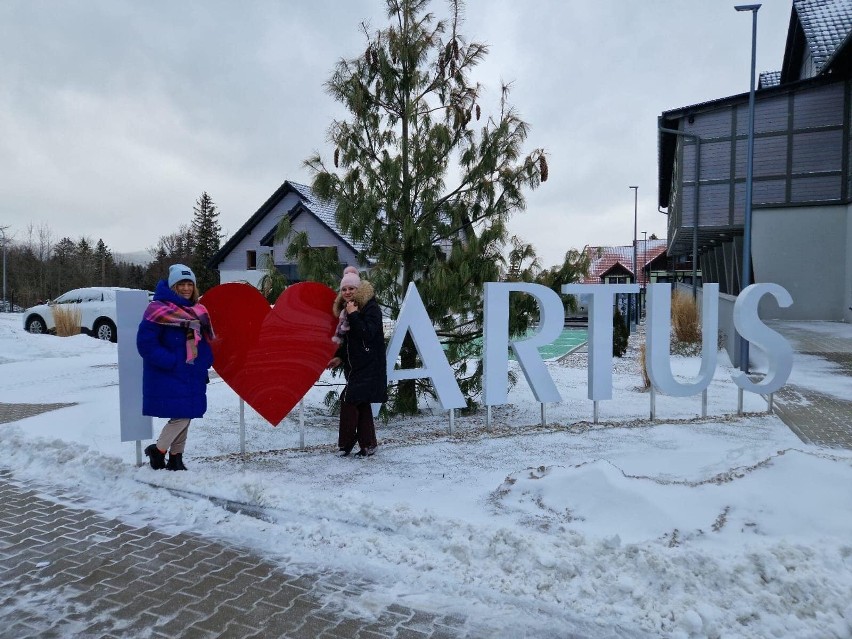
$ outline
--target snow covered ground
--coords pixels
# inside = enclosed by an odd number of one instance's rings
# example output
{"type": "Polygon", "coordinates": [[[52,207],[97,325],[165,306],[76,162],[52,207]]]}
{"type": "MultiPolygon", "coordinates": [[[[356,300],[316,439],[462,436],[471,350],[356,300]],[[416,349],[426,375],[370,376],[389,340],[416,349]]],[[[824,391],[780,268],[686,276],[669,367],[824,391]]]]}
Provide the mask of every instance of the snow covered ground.
{"type": "MultiPolygon", "coordinates": [[[[77,402],[72,406],[0,426],[1,462],[21,480],[71,488],[88,499],[86,506],[131,523],[148,523],[165,531],[189,530],[250,547],[274,560],[314,572],[351,571],[375,584],[359,599],[340,602],[355,614],[371,616],[393,601],[425,610],[462,613],[475,622],[505,628],[505,637],[564,637],[572,632],[592,637],[852,637],[852,452],[807,447],[767,409],[762,397],[745,394],[745,416],[736,416],[737,393],[724,352],[709,392],[708,419],[700,419],[700,398],[657,398],[657,422],[649,422],[649,394],[641,390],[635,347],[616,363],[613,400],[600,404],[599,424],[593,424],[582,354],[548,366],[565,401],[546,407],[547,424],[542,427],[540,409],[522,379],[510,394],[512,405],[493,408],[493,428],[486,430],[484,415],[458,416],[451,436],[446,413],[427,409],[422,417],[378,423],[379,452],[369,459],[336,456],[336,418],[321,404],[328,387],[315,387],[306,398],[303,451],[297,411],[274,429],[246,408],[247,456],[239,457],[239,400],[218,377],[209,386],[209,414],[191,425],[186,460],[190,472],[172,473],[136,466],[136,443],[119,441],[116,346],[83,336],[69,338],[29,335],[21,329],[19,314],[0,314],[0,403],[77,402]],[[248,504],[258,517],[236,514],[198,495],[248,504]]],[[[833,371],[813,365],[805,377],[812,386],[828,385],[833,371]]],[[[698,374],[697,358],[673,358],[674,371],[687,377],[698,374]]]]}

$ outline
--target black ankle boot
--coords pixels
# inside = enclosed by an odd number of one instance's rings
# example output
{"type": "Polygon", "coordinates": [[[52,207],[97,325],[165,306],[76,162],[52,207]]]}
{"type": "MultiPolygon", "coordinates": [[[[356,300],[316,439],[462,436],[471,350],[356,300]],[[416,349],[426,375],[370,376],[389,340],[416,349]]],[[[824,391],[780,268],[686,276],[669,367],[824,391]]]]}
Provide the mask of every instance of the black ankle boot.
{"type": "Polygon", "coordinates": [[[165,467],[168,470],[177,471],[181,470],[185,471],[187,469],[182,460],[182,454],[180,453],[176,454],[170,453],[168,461],[165,467]]]}
{"type": "Polygon", "coordinates": [[[144,453],[148,457],[151,468],[155,470],[166,468],[165,458],[165,454],[159,451],[156,444],[152,444],[144,449],[144,453]]]}

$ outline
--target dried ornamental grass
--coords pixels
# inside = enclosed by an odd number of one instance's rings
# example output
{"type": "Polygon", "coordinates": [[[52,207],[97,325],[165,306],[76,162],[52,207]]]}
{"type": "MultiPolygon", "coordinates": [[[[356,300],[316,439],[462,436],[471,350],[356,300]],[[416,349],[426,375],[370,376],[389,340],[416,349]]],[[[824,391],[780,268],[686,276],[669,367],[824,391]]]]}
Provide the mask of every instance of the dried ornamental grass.
{"type": "Polygon", "coordinates": [[[64,305],[57,305],[52,308],[55,326],[55,331],[57,336],[64,337],[80,334],[81,330],[81,308],[76,304],[68,304],[64,305]]]}
{"type": "Polygon", "coordinates": [[[671,306],[673,333],[676,341],[681,343],[694,344],[701,341],[701,334],[698,309],[696,302],[690,295],[678,291],[674,293],[671,306]]]}
{"type": "Polygon", "coordinates": [[[644,340],[639,347],[639,359],[641,374],[643,382],[642,388],[646,390],[651,387],[651,382],[647,371],[646,358],[646,343],[644,340]]]}

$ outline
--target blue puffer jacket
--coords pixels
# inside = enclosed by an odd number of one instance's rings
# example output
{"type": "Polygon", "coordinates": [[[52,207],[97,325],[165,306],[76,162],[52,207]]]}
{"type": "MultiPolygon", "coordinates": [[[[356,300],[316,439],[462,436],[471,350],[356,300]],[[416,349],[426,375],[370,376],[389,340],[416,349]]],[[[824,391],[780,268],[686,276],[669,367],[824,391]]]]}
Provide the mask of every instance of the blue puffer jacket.
{"type": "MultiPolygon", "coordinates": [[[[208,370],[214,361],[209,343],[203,337],[198,346],[198,355],[192,364],[186,363],[186,329],[156,323],[142,319],[137,334],[137,349],[143,360],[143,415],[170,418],[191,418],[202,417],[206,411],[206,386],[208,379],[208,370]]],[[[192,302],[178,295],[169,288],[166,280],[161,280],[157,285],[153,299],[172,302],[181,306],[192,306],[192,302]]]]}

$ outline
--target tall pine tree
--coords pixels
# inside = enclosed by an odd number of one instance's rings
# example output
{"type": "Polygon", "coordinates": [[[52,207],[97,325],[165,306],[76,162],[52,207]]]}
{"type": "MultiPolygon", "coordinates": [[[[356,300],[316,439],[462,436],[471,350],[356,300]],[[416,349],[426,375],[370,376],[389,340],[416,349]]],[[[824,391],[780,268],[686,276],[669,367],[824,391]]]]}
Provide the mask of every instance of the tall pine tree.
{"type": "MultiPolygon", "coordinates": [[[[508,86],[502,87],[499,112],[489,118],[481,114],[480,87],[468,75],[489,52],[485,44],[467,41],[460,33],[462,1],[451,1],[451,16],[439,20],[427,10],[430,0],[386,0],[389,25],[374,34],[364,27],[367,49],[357,58],[339,61],[326,89],[349,110],[348,120],[333,121],[328,134],[335,148],[332,167],[317,154],[307,160],[317,195],[335,201],[339,227],[363,244],[365,257],[375,262],[370,275],[380,301],[395,319],[409,284],[415,282],[469,403],[481,389],[481,362],[470,369],[468,362],[477,360],[482,330],[482,285],[498,279],[509,216],[525,207],[524,187],[535,189],[548,176],[545,155],[539,148],[524,156],[521,149],[529,130],[508,102],[508,86]]],[[[397,383],[393,409],[404,413],[417,410],[417,385],[429,389],[422,381],[408,380],[397,383]]],[[[410,335],[401,351],[402,368],[415,368],[419,362],[410,335]]]]}
{"type": "Polygon", "coordinates": [[[192,261],[191,266],[195,274],[199,290],[203,292],[219,283],[218,272],[208,267],[208,262],[219,249],[222,236],[221,227],[218,220],[219,212],[211,197],[204,191],[193,208],[194,213],[191,227],[192,245],[192,261]]]}
{"type": "Polygon", "coordinates": [[[97,275],[97,280],[101,286],[107,286],[107,282],[114,278],[114,271],[115,263],[112,253],[100,237],[94,249],[94,258],[97,275]]]}

